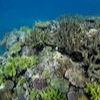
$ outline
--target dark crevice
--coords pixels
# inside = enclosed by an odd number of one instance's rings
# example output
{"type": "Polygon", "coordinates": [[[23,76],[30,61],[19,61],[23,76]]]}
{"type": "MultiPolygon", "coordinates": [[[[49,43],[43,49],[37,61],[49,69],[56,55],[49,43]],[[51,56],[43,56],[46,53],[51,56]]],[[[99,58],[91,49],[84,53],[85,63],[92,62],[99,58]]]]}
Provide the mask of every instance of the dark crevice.
{"type": "Polygon", "coordinates": [[[72,60],[76,62],[82,62],[83,61],[83,57],[81,53],[82,52],[79,52],[75,51],[77,52],[72,52],[70,56],[71,56],[72,60]]]}
{"type": "Polygon", "coordinates": [[[96,58],[95,64],[100,64],[100,58],[98,58],[97,60],[96,58]]]}

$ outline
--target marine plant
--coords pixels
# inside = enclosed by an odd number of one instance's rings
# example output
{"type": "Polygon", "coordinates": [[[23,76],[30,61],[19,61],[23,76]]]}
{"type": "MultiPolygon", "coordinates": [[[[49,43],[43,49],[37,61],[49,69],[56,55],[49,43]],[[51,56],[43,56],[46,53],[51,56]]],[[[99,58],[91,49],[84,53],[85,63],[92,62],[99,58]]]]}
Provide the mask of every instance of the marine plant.
{"type": "Polygon", "coordinates": [[[94,83],[87,83],[86,86],[85,91],[91,95],[91,98],[89,99],[94,100],[100,100],[100,84],[96,82],[92,82],[94,83]]]}

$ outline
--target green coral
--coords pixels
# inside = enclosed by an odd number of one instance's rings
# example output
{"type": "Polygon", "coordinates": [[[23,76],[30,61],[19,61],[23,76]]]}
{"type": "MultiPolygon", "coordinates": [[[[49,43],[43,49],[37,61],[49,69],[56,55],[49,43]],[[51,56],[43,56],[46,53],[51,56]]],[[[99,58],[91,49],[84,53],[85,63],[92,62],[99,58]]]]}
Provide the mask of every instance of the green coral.
{"type": "Polygon", "coordinates": [[[100,84],[96,82],[92,83],[87,83],[86,86],[85,91],[91,94],[91,100],[100,100],[100,84]]]}
{"type": "Polygon", "coordinates": [[[30,93],[30,97],[29,95],[30,100],[36,100],[36,95],[38,94],[38,90],[34,89],[32,89],[30,93]]]}
{"type": "Polygon", "coordinates": [[[16,70],[14,65],[12,64],[14,63],[7,63],[4,68],[4,71],[5,75],[10,76],[15,76],[16,74],[16,70]]]}
{"type": "Polygon", "coordinates": [[[31,57],[25,56],[21,56],[23,57],[18,56],[16,57],[12,57],[8,58],[6,65],[4,67],[4,73],[8,76],[15,76],[17,72],[17,71],[21,71],[27,68],[28,67],[34,67],[34,64],[37,63],[37,58],[30,56],[31,57]]]}
{"type": "Polygon", "coordinates": [[[65,98],[64,94],[62,94],[56,90],[50,87],[51,88],[48,88],[44,91],[40,93],[40,94],[42,98],[42,100],[65,100],[65,98]]]}
{"type": "Polygon", "coordinates": [[[42,73],[45,78],[50,78],[50,72],[48,70],[44,70],[42,73]]]}
{"type": "Polygon", "coordinates": [[[2,85],[4,81],[3,69],[2,65],[1,67],[0,65],[0,85],[2,85]]]}
{"type": "Polygon", "coordinates": [[[20,86],[22,86],[26,81],[25,77],[23,76],[19,76],[21,77],[18,77],[17,81],[17,85],[20,86]]]}
{"type": "Polygon", "coordinates": [[[25,32],[26,33],[31,31],[31,29],[27,26],[22,26],[21,28],[20,26],[20,31],[25,32]]]}
{"type": "Polygon", "coordinates": [[[35,27],[43,29],[48,27],[48,25],[49,27],[51,23],[48,21],[43,22],[39,21],[37,22],[35,22],[35,27]]]}
{"type": "Polygon", "coordinates": [[[33,90],[30,92],[30,100],[65,100],[66,99],[65,95],[50,87],[46,88],[45,90],[39,91],[35,89],[31,89],[33,90]]]}
{"type": "Polygon", "coordinates": [[[9,48],[9,50],[10,54],[19,52],[21,50],[21,46],[19,42],[15,43],[9,48]]]}
{"type": "Polygon", "coordinates": [[[14,87],[14,92],[16,95],[25,94],[25,90],[23,88],[24,83],[26,83],[26,80],[24,76],[19,76],[16,80],[17,84],[15,88],[14,87]]]}

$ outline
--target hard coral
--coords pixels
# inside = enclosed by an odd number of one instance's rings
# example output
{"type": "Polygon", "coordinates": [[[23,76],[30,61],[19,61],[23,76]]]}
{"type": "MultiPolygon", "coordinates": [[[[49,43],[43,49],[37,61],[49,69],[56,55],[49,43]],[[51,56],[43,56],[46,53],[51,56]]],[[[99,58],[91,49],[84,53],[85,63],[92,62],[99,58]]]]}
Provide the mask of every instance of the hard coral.
{"type": "Polygon", "coordinates": [[[22,26],[21,28],[20,26],[20,31],[25,32],[26,33],[31,31],[31,29],[27,26],[22,26]]]}
{"type": "Polygon", "coordinates": [[[86,88],[85,87],[86,92],[90,93],[91,95],[91,100],[100,100],[100,84],[99,84],[95,82],[93,83],[87,83],[86,88]]]}
{"type": "Polygon", "coordinates": [[[38,28],[43,29],[43,30],[50,26],[51,23],[48,21],[42,22],[40,21],[35,23],[35,27],[38,28]]]}
{"type": "Polygon", "coordinates": [[[66,99],[65,95],[60,93],[56,90],[52,88],[47,88],[46,90],[40,93],[40,94],[42,98],[42,100],[65,100],[66,99]]]}
{"type": "Polygon", "coordinates": [[[11,54],[15,53],[14,54],[20,51],[21,50],[21,46],[20,43],[16,42],[18,43],[14,43],[9,49],[9,53],[11,54]]]}

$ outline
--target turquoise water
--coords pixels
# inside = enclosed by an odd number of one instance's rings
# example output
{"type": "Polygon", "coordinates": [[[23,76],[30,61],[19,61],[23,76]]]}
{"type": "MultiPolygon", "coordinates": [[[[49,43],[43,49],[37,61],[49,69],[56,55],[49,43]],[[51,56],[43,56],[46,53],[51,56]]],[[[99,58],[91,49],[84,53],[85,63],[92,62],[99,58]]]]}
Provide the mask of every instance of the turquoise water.
{"type": "MultiPolygon", "coordinates": [[[[23,25],[27,25],[31,27],[33,26],[34,21],[39,20],[50,20],[55,19],[60,16],[66,14],[70,14],[74,13],[75,14],[79,14],[87,16],[93,15],[91,16],[99,16],[100,14],[100,0],[0,0],[0,40],[3,37],[6,32],[10,31],[14,28],[18,28],[23,25]]],[[[3,50],[1,46],[0,51],[1,52],[3,52],[3,50]]]]}

